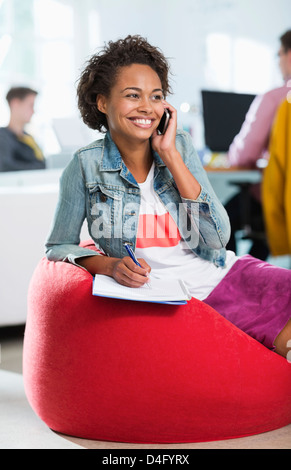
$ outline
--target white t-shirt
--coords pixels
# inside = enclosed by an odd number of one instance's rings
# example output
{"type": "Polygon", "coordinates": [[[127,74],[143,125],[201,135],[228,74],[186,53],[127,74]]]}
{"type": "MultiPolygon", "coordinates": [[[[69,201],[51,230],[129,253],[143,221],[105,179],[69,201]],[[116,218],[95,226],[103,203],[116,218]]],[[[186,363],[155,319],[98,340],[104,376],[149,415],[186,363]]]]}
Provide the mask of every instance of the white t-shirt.
{"type": "Polygon", "coordinates": [[[139,184],[141,192],[141,202],[135,254],[137,258],[143,258],[152,268],[151,275],[160,278],[178,278],[183,280],[192,296],[200,300],[205,299],[224,277],[233,265],[237,259],[236,255],[231,251],[227,251],[226,262],[226,267],[217,267],[211,262],[202,259],[193,253],[188,247],[186,243],[182,240],[177,226],[155,192],[153,186],[154,168],[153,164],[145,182],[139,184]]]}

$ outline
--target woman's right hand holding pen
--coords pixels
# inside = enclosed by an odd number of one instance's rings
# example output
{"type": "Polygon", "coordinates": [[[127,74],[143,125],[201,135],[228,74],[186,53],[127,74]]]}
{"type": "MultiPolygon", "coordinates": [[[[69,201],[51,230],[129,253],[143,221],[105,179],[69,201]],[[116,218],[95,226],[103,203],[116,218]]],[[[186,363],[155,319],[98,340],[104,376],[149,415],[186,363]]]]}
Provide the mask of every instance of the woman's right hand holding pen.
{"type": "Polygon", "coordinates": [[[117,260],[113,265],[112,273],[112,277],[119,283],[125,286],[134,288],[142,286],[149,282],[149,276],[151,269],[144,259],[139,258],[138,261],[140,265],[139,267],[129,256],[117,260]]]}
{"type": "Polygon", "coordinates": [[[106,275],[114,278],[119,283],[128,287],[140,287],[149,282],[149,275],[151,268],[144,259],[138,258],[139,266],[132,260],[130,256],[126,256],[123,258],[117,258],[97,255],[95,256],[82,257],[78,259],[78,264],[82,266],[93,275],[98,274],[106,275]]]}

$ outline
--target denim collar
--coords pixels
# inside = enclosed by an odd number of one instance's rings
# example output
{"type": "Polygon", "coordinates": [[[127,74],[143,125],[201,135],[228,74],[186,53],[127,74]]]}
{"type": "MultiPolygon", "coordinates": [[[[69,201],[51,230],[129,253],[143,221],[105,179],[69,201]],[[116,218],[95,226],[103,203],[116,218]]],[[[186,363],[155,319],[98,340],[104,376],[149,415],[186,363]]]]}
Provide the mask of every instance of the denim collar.
{"type": "MultiPolygon", "coordinates": [[[[100,171],[116,171],[125,170],[126,168],[119,151],[111,136],[109,130],[104,137],[103,142],[102,157],[100,167],[100,171]]],[[[156,166],[166,166],[160,157],[157,152],[153,151],[153,155],[156,166]]]]}

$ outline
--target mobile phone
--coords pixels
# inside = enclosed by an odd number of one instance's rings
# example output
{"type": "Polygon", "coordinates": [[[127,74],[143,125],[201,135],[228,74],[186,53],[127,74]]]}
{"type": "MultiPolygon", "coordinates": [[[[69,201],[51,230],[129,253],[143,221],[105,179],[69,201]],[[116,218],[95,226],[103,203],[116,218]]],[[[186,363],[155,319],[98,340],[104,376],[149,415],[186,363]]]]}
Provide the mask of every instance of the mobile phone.
{"type": "Polygon", "coordinates": [[[164,113],[159,124],[157,128],[158,133],[163,135],[166,132],[170,118],[170,112],[167,110],[169,109],[165,109],[164,113]]]}

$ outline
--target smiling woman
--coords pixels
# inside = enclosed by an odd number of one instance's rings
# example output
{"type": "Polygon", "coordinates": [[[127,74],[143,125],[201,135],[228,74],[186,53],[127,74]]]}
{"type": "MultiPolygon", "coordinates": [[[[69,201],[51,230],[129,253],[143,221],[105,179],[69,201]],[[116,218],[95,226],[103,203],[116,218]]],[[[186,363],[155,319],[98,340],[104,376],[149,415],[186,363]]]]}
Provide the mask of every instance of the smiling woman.
{"type": "Polygon", "coordinates": [[[144,132],[144,137],[148,140],[160,121],[164,111],[164,107],[162,102],[163,96],[162,86],[159,78],[152,68],[146,65],[136,64],[132,64],[121,69],[117,76],[115,84],[108,97],[101,94],[97,94],[97,106],[100,111],[105,114],[107,120],[107,124],[114,141],[120,141],[123,135],[127,137],[128,133],[132,137],[133,131],[144,130],[149,132],[144,132]],[[129,82],[133,85],[126,86],[129,82]]]}
{"type": "Polygon", "coordinates": [[[51,260],[69,259],[90,272],[112,276],[118,282],[131,287],[137,287],[146,284],[151,267],[145,259],[141,259],[141,267],[137,267],[127,255],[123,243],[127,242],[136,247],[141,186],[151,174],[150,169],[154,167],[154,178],[158,186],[160,202],[167,213],[170,204],[169,213],[174,222],[179,220],[179,229],[187,239],[188,233],[186,219],[192,220],[192,235],[189,247],[183,243],[178,245],[182,254],[190,248],[190,258],[197,259],[193,251],[197,249],[207,259],[211,259],[213,263],[224,264],[225,258],[224,245],[228,237],[228,219],[224,209],[211,188],[192,144],[190,136],[177,130],[177,111],[165,98],[170,91],[169,79],[169,64],[159,49],[149,44],[146,39],[139,36],[130,36],[111,43],[90,59],[80,78],[78,89],[78,105],[84,121],[90,128],[107,131],[105,139],[88,148],[84,154],[77,156],[64,172],[62,179],[60,201],[56,214],[55,224],[47,242],[47,255],[51,260]],[[99,230],[96,242],[108,256],[104,258],[77,247],[76,242],[79,238],[79,223],[83,223],[84,217],[88,218],[90,235],[94,238],[93,228],[97,226],[105,229],[102,235],[99,230]],[[197,238],[199,219],[197,215],[205,198],[205,188],[213,201],[212,214],[207,209],[207,216],[200,217],[207,234],[199,242],[197,238]],[[165,134],[160,134],[156,131],[166,108],[171,116],[165,134]],[[79,163],[86,166],[81,170],[86,180],[72,181],[82,175],[74,166],[79,163]],[[69,203],[76,193],[80,195],[80,204],[69,203]],[[64,246],[63,239],[75,242],[64,246]],[[131,233],[125,230],[126,224],[132,227],[131,233]],[[65,234],[62,229],[66,227],[70,233],[65,234]],[[97,176],[91,164],[99,171],[97,176]],[[67,204],[72,207],[74,214],[68,209],[67,204]],[[103,206],[105,201],[110,213],[103,206]],[[103,223],[99,223],[100,213],[103,223]],[[201,243],[206,245],[201,251],[201,243]],[[65,224],[64,217],[69,219],[65,224]],[[218,233],[216,226],[221,227],[218,233]],[[74,186],[74,194],[70,193],[74,186]]]}
{"type": "Polygon", "coordinates": [[[149,65],[135,64],[121,68],[116,78],[115,84],[112,88],[109,96],[97,94],[97,107],[106,117],[108,128],[113,139],[120,151],[124,162],[135,178],[139,183],[145,180],[153,161],[150,143],[150,138],[157,127],[162,117],[164,110],[162,85],[158,76],[149,65]],[[130,150],[134,144],[134,150],[130,150]]]}
{"type": "Polygon", "coordinates": [[[232,252],[225,249],[230,233],[229,219],[225,210],[213,190],[192,143],[191,135],[177,129],[177,110],[165,99],[170,89],[168,79],[169,66],[162,53],[139,36],[129,36],[110,44],[91,58],[81,76],[78,88],[79,109],[85,123],[94,129],[107,132],[105,138],[79,150],[62,175],[59,200],[52,229],[46,244],[48,259],[52,261],[69,261],[93,274],[103,274],[111,277],[120,284],[134,288],[146,285],[152,275],[161,279],[182,279],[192,296],[210,305],[234,324],[269,348],[284,356],[289,352],[286,345],[291,337],[291,289],[291,275],[287,270],[271,267],[252,257],[239,258],[232,252]],[[86,217],[89,233],[99,250],[95,251],[79,246],[80,230],[86,217]],[[170,117],[165,133],[158,133],[157,129],[166,109],[170,117]],[[138,263],[128,256],[126,245],[133,247],[138,263]],[[288,297],[282,307],[282,286],[288,297]]]}
{"type": "MultiPolygon", "coordinates": [[[[109,97],[113,85],[119,72],[121,67],[131,66],[133,64],[149,65],[156,73],[160,79],[159,86],[162,90],[164,99],[171,91],[168,77],[169,73],[169,65],[161,51],[157,48],[155,48],[145,41],[139,36],[129,36],[123,40],[110,41],[101,54],[93,55],[89,61],[80,78],[78,89],[78,103],[81,114],[84,121],[89,127],[101,131],[108,128],[107,120],[103,113],[96,108],[96,100],[98,94],[109,97]]],[[[129,87],[133,86],[133,83],[129,83],[129,87]]]]}

